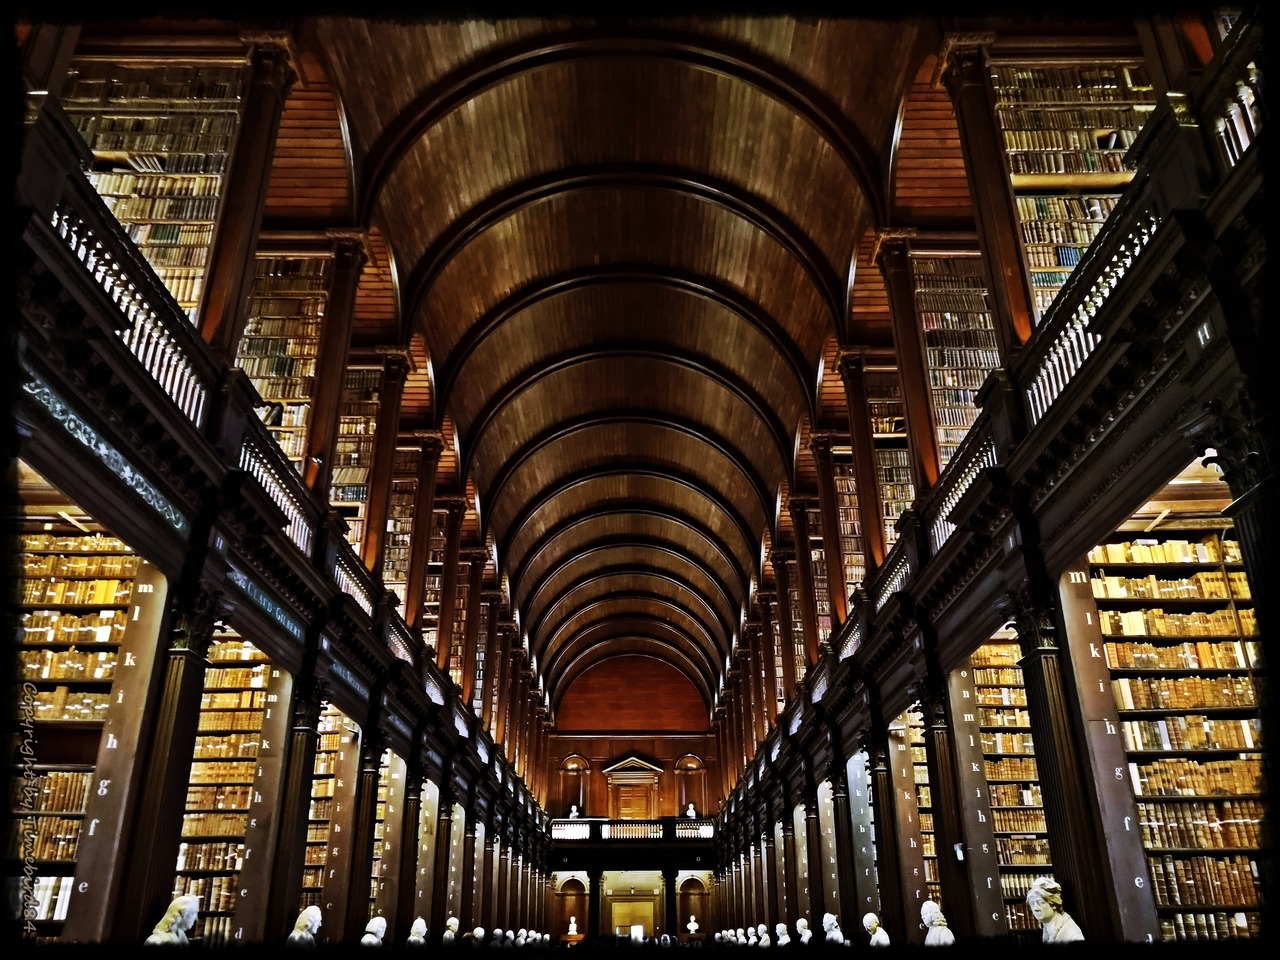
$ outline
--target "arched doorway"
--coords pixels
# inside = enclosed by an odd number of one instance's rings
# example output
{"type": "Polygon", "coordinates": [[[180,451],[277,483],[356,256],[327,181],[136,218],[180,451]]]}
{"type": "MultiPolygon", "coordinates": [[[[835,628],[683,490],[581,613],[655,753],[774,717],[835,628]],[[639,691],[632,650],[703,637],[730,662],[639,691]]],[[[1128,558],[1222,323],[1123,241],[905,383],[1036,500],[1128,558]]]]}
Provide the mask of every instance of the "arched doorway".
{"type": "Polygon", "coordinates": [[[711,812],[707,809],[705,767],[700,758],[692,754],[686,754],[677,760],[674,765],[677,785],[678,801],[678,815],[685,815],[692,802],[697,816],[709,816],[711,812]]]}
{"type": "Polygon", "coordinates": [[[679,885],[678,893],[677,930],[682,940],[691,938],[688,926],[691,918],[695,918],[698,925],[698,931],[694,938],[700,939],[707,929],[710,919],[707,910],[708,901],[706,887],[698,877],[686,877],[679,885]]]}
{"type": "Polygon", "coordinates": [[[566,817],[572,815],[574,807],[578,816],[586,816],[586,782],[591,769],[589,761],[579,754],[570,754],[563,759],[558,770],[560,808],[556,815],[566,817]]]}

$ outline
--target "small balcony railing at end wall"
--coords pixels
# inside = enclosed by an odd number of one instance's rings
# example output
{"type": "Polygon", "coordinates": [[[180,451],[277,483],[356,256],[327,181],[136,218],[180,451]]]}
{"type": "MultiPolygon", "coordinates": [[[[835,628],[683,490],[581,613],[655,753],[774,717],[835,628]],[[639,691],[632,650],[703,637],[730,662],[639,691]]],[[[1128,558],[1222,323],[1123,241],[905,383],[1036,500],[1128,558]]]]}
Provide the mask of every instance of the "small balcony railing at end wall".
{"type": "Polygon", "coordinates": [[[603,841],[659,840],[663,841],[696,840],[713,840],[716,834],[715,820],[689,817],[667,817],[663,818],[640,820],[613,820],[601,818],[587,818],[555,819],[551,821],[551,839],[558,841],[603,841]]]}

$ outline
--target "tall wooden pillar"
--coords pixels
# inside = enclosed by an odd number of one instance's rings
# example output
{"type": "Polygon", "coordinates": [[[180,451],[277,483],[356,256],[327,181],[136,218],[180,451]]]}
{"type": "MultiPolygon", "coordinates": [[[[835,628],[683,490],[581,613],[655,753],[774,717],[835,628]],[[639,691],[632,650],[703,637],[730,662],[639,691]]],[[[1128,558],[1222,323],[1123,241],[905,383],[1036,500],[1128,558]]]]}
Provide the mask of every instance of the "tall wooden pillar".
{"type": "MultiPolygon", "coordinates": [[[[896,893],[904,888],[898,858],[895,854],[901,847],[897,827],[895,790],[888,758],[889,743],[883,723],[874,718],[866,743],[869,763],[869,775],[875,821],[877,854],[876,865],[880,891],[887,891],[890,895],[880,897],[880,921],[890,935],[891,943],[907,943],[907,912],[903,900],[896,893]]],[[[873,698],[872,709],[878,713],[879,703],[873,698]]]]}
{"type": "Polygon", "coordinates": [[[481,898],[477,922],[490,932],[497,924],[497,893],[498,873],[495,858],[497,851],[495,829],[493,823],[487,823],[485,827],[482,853],[484,877],[481,884],[481,898]]]}
{"type": "Polygon", "coordinates": [[[406,380],[411,368],[410,358],[404,353],[387,353],[384,357],[378,411],[378,415],[370,475],[365,530],[360,549],[362,563],[377,581],[381,579],[386,532],[402,398],[406,380]]]}
{"type": "Polygon", "coordinates": [[[425,587],[430,551],[432,516],[434,510],[436,478],[440,455],[443,449],[443,439],[437,431],[414,433],[421,450],[414,504],[414,520],[410,541],[410,556],[407,576],[405,622],[420,642],[423,622],[425,587]]]}
{"type": "Polygon", "coordinates": [[[802,634],[805,646],[805,659],[807,668],[812,668],[818,661],[820,653],[817,619],[815,585],[811,559],[810,535],[807,512],[809,502],[801,498],[792,498],[788,504],[795,532],[798,588],[802,634]]]}
{"type": "Polygon", "coordinates": [[[783,907],[779,885],[779,875],[774,824],[771,820],[766,825],[763,834],[763,850],[762,854],[764,883],[766,890],[766,894],[762,919],[767,924],[772,938],[775,925],[780,921],[780,913],[783,907]]]}
{"type": "Polygon", "coordinates": [[[790,592],[789,554],[782,550],[774,550],[771,554],[771,562],[774,572],[778,595],[777,608],[781,650],[783,658],[782,668],[785,702],[790,703],[796,692],[797,684],[794,630],[790,592]]]}
{"type": "Polygon", "coordinates": [[[823,549],[827,575],[827,589],[831,612],[833,633],[848,617],[848,586],[845,580],[844,559],[842,554],[838,506],[837,508],[831,436],[819,433],[811,438],[810,447],[815,460],[823,549]]]}
{"type": "Polygon", "coordinates": [[[1031,337],[1034,313],[1024,267],[1020,242],[1021,230],[1006,171],[1004,135],[998,120],[988,64],[983,47],[995,39],[993,34],[949,34],[940,58],[942,81],[950,96],[960,136],[980,246],[991,282],[992,307],[1002,367],[1007,367],[1019,348],[1031,337]]]}
{"type": "Polygon", "coordinates": [[[804,801],[806,857],[808,865],[808,902],[812,925],[816,926],[815,937],[822,937],[819,923],[822,913],[826,912],[826,883],[816,784],[807,785],[804,801]]]}
{"type": "Polygon", "coordinates": [[[458,915],[464,931],[471,929],[478,924],[477,901],[477,887],[482,881],[482,877],[476,869],[476,822],[474,814],[474,804],[468,803],[466,814],[466,820],[463,831],[463,844],[460,868],[460,902],[458,915]]]}
{"type": "Polygon", "coordinates": [[[318,726],[325,691],[322,683],[300,677],[294,688],[295,694],[292,706],[292,722],[286,756],[270,891],[265,929],[269,938],[282,938],[292,930],[301,893],[314,763],[319,740],[318,726]]]}
{"type": "Polygon", "coordinates": [[[354,310],[359,277],[367,258],[363,237],[349,234],[335,235],[334,268],[325,316],[321,324],[316,363],[316,391],[312,401],[303,468],[303,478],[307,486],[324,502],[328,501],[343,398],[343,387],[354,322],[354,310]]]}
{"type": "Polygon", "coordinates": [[[481,714],[482,726],[496,742],[494,700],[495,694],[500,688],[498,684],[500,679],[502,656],[499,622],[502,594],[496,591],[484,593],[482,600],[487,606],[485,648],[485,667],[483,679],[481,714]]]}
{"type": "Polygon", "coordinates": [[[795,921],[802,916],[801,908],[799,875],[795,833],[794,812],[788,801],[784,809],[781,821],[782,843],[782,862],[784,871],[785,907],[786,920],[793,927],[795,921]]]}
{"type": "Polygon", "coordinates": [[[442,675],[448,676],[451,642],[458,580],[461,530],[466,510],[465,499],[453,496],[446,501],[447,513],[445,532],[445,553],[441,581],[441,591],[436,656],[437,667],[442,675]]]}
{"type": "Polygon", "coordinates": [[[422,810],[422,791],[424,780],[421,763],[414,758],[411,752],[406,764],[404,814],[404,831],[400,845],[402,852],[393,881],[396,886],[396,923],[394,929],[388,928],[387,939],[393,944],[403,943],[417,914],[418,904],[416,897],[416,878],[419,868],[417,855],[422,843],[420,835],[422,810]]]}
{"type": "MultiPolygon", "coordinates": [[[[359,773],[355,794],[355,807],[351,833],[347,840],[351,853],[349,861],[351,873],[345,906],[344,928],[347,938],[362,931],[369,917],[369,905],[371,870],[377,815],[380,762],[384,747],[377,733],[377,725],[372,719],[364,725],[364,734],[360,741],[359,773]]],[[[329,926],[333,926],[333,918],[329,918],[329,926]]]]}
{"type": "Polygon", "coordinates": [[[233,365],[246,320],[254,278],[254,258],[266,200],[268,183],[283,110],[296,76],[285,49],[285,37],[259,39],[251,57],[251,76],[236,140],[235,155],[220,199],[217,228],[205,276],[205,288],[199,321],[201,335],[228,365],[233,365]]]}
{"type": "Polygon", "coordinates": [[[433,944],[442,945],[441,939],[446,927],[450,894],[450,870],[454,797],[448,769],[443,772],[439,793],[433,869],[434,878],[432,888],[431,917],[429,923],[429,934],[433,944]]]}
{"type": "Polygon", "coordinates": [[[962,815],[964,799],[960,794],[949,716],[949,699],[940,678],[936,678],[922,690],[921,703],[932,806],[935,843],[940,884],[948,905],[945,911],[950,929],[959,938],[974,936],[976,931],[969,877],[956,853],[957,845],[963,850],[964,834],[962,815]]]}
{"type": "Polygon", "coordinates": [[[497,890],[497,904],[494,922],[494,926],[508,929],[510,924],[510,885],[511,863],[511,846],[508,838],[500,838],[500,845],[497,890]]]}
{"type": "Polygon", "coordinates": [[[763,592],[756,595],[761,612],[761,649],[766,731],[772,728],[776,722],[778,712],[776,643],[773,618],[774,614],[773,607],[776,597],[773,593],[763,592]]]}
{"type": "Polygon", "coordinates": [[[466,552],[461,559],[468,564],[468,600],[466,620],[464,626],[464,636],[462,658],[461,695],[462,703],[471,706],[474,694],[475,668],[480,621],[482,616],[481,584],[487,558],[485,550],[478,549],[466,552]]]}
{"type": "Polygon", "coordinates": [[[883,234],[879,242],[877,256],[890,306],[893,339],[903,397],[913,482],[918,500],[934,488],[939,477],[941,460],[928,379],[928,369],[916,312],[906,236],[883,234]]]}
{"type": "Polygon", "coordinates": [[[190,773],[189,762],[194,752],[205,673],[209,666],[207,655],[211,641],[218,598],[217,593],[200,586],[188,598],[176,600],[171,610],[168,634],[169,648],[163,664],[162,684],[153,715],[157,719],[147,755],[146,789],[140,791],[133,822],[137,825],[124,867],[115,921],[106,938],[138,943],[142,941],[171,902],[175,852],[179,848],[190,773]]]}
{"type": "Polygon", "coordinates": [[[835,836],[837,889],[839,900],[837,912],[843,929],[860,923],[859,902],[855,880],[853,823],[850,803],[848,778],[845,767],[841,761],[832,765],[829,777],[832,788],[833,814],[833,827],[835,836]]]}
{"type": "Polygon", "coordinates": [[[839,371],[844,387],[849,423],[855,484],[858,498],[858,512],[863,540],[868,581],[884,560],[886,552],[886,538],[879,485],[874,462],[874,440],[865,385],[865,361],[862,353],[846,351],[841,354],[839,361],[839,371]]]}

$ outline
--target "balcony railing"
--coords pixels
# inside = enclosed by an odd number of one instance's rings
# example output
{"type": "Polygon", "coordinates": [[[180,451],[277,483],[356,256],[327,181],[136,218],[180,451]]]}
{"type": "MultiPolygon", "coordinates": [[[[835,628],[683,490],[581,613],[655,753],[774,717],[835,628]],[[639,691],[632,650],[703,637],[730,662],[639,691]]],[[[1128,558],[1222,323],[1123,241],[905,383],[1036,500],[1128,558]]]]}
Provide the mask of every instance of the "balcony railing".
{"type": "Polygon", "coordinates": [[[641,841],[705,841],[714,839],[716,834],[715,821],[707,818],[670,817],[644,820],[613,820],[601,818],[577,818],[555,819],[551,821],[551,838],[557,841],[585,841],[614,842],[641,841]]]}

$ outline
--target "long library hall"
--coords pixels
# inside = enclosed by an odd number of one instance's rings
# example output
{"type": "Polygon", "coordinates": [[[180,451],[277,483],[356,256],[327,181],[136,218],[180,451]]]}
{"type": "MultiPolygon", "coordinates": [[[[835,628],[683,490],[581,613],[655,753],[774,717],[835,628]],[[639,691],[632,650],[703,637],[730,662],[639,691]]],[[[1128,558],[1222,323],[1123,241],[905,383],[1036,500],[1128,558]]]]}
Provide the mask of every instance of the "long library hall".
{"type": "Polygon", "coordinates": [[[171,944],[199,950],[496,947],[557,950],[822,946],[834,950],[1141,944],[1160,950],[1265,949],[1276,901],[1266,632],[1277,627],[1277,395],[1265,347],[1264,30],[1260,4],[1119,11],[817,13],[784,9],[587,16],[556,10],[199,15],[15,20],[18,77],[5,509],[9,547],[8,929],[23,952],[171,944]]]}

